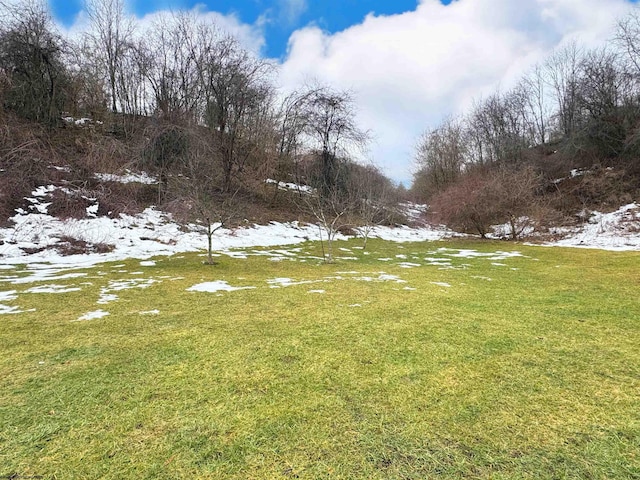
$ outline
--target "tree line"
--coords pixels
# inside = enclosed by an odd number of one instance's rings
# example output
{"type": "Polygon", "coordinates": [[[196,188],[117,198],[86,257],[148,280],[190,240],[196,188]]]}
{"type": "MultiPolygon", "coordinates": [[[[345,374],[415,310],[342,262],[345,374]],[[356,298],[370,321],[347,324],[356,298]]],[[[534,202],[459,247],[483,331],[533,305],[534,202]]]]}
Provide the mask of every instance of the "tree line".
{"type": "Polygon", "coordinates": [[[2,110],[55,131],[65,126],[64,116],[87,117],[103,123],[113,137],[136,145],[128,151],[138,165],[157,174],[158,180],[156,203],[203,223],[210,241],[214,231],[235,215],[242,198],[270,187],[268,202],[276,204],[283,195],[321,224],[330,240],[341,226],[378,222],[389,216],[395,186],[375,167],[353,161],[365,156],[369,135],[358,126],[353,94],[313,82],[285,95],[274,86],[278,66],[248,51],[238,40],[194,12],[180,11],[159,16],[143,29],[125,10],[125,0],[86,0],[84,4],[89,26],[86,31],[70,39],[57,32],[46,2],[39,0],[24,0],[18,4],[0,2],[0,95],[2,110]],[[292,195],[280,186],[285,182],[309,186],[310,190],[292,195]]]}
{"type": "MultiPolygon", "coordinates": [[[[467,115],[448,118],[422,135],[416,147],[413,193],[431,204],[435,218],[457,228],[470,229],[484,236],[492,223],[510,223],[510,235],[515,238],[540,216],[555,217],[559,212],[559,180],[571,169],[617,169],[636,179],[640,172],[640,15],[635,11],[619,21],[610,42],[601,48],[588,49],[573,41],[556,50],[543,62],[535,66],[509,90],[496,92],[475,102],[467,115]]],[[[577,195],[586,202],[598,196],[597,192],[590,198],[582,191],[577,195]]]]}

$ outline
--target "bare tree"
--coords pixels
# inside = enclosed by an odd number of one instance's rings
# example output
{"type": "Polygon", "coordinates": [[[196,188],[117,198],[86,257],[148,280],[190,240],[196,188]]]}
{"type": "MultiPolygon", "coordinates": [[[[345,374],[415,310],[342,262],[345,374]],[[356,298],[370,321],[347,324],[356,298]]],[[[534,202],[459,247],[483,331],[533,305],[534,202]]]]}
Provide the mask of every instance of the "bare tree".
{"type": "Polygon", "coordinates": [[[615,43],[620,47],[625,54],[626,58],[635,69],[635,77],[640,76],[640,15],[638,11],[634,10],[618,22],[614,38],[615,43]]]}
{"type": "Polygon", "coordinates": [[[314,89],[307,103],[306,122],[306,127],[305,131],[313,148],[320,153],[321,169],[319,189],[322,195],[328,197],[332,195],[339,176],[338,166],[339,158],[353,154],[355,150],[363,150],[368,143],[369,135],[358,127],[355,116],[355,104],[353,96],[348,91],[336,91],[326,87],[314,89]]]}
{"type": "Polygon", "coordinates": [[[583,53],[577,43],[573,42],[561,49],[556,51],[545,63],[546,78],[553,93],[556,106],[556,115],[560,133],[566,138],[570,138],[576,130],[579,113],[579,87],[580,65],[583,53]]]}
{"type": "Polygon", "coordinates": [[[456,229],[467,230],[474,230],[483,238],[489,233],[492,225],[506,223],[509,227],[509,235],[515,241],[528,227],[532,226],[532,214],[538,210],[539,202],[538,190],[540,185],[540,178],[531,167],[517,167],[509,165],[503,165],[490,171],[477,171],[467,172],[459,181],[436,196],[431,204],[430,215],[437,221],[456,229]]]}
{"type": "Polygon", "coordinates": [[[294,91],[283,98],[275,116],[275,137],[276,141],[272,165],[270,165],[268,176],[273,179],[274,190],[271,202],[275,202],[277,196],[280,191],[280,182],[289,180],[289,175],[295,173],[295,162],[303,147],[303,135],[307,127],[309,103],[316,93],[316,89],[306,89],[299,91],[294,91]]]}
{"type": "Polygon", "coordinates": [[[480,159],[479,164],[506,163],[512,163],[521,160],[523,151],[531,145],[529,121],[527,117],[526,102],[526,92],[521,89],[515,89],[505,93],[497,92],[476,104],[467,122],[467,126],[470,132],[470,137],[475,140],[475,148],[479,150],[475,157],[480,159]]]}
{"type": "Polygon", "coordinates": [[[536,65],[523,79],[520,84],[522,89],[526,92],[525,97],[526,104],[533,128],[532,137],[535,143],[542,145],[548,141],[548,131],[549,127],[548,122],[551,115],[549,107],[549,101],[547,89],[547,81],[545,77],[545,69],[540,65],[536,65]]]}
{"type": "Polygon", "coordinates": [[[93,54],[105,70],[111,98],[111,109],[115,114],[118,110],[118,100],[122,98],[125,93],[119,94],[118,85],[118,80],[123,72],[124,64],[124,59],[134,31],[134,23],[126,14],[124,0],[85,0],[85,6],[91,26],[90,30],[86,34],[86,39],[92,46],[93,54]]]}
{"type": "Polygon", "coordinates": [[[230,192],[233,174],[243,170],[247,157],[239,147],[257,121],[257,117],[265,113],[264,105],[272,99],[272,87],[269,81],[272,66],[266,61],[256,58],[241,47],[237,40],[231,37],[224,37],[215,42],[212,49],[197,66],[203,91],[204,120],[217,140],[218,150],[223,172],[223,191],[230,192]]]}
{"type": "Polygon", "coordinates": [[[0,3],[4,10],[0,25],[0,70],[9,87],[5,93],[4,105],[22,116],[52,126],[59,122],[61,113],[66,102],[65,91],[69,78],[64,58],[66,43],[55,30],[53,22],[44,2],[37,0],[26,0],[16,5],[0,3]]]}
{"type": "Polygon", "coordinates": [[[511,168],[503,167],[491,173],[487,186],[486,199],[491,201],[484,206],[490,211],[494,211],[497,220],[506,222],[509,227],[509,233],[512,240],[516,240],[529,228],[533,226],[532,215],[540,202],[537,192],[540,186],[540,177],[531,167],[527,166],[522,168],[511,168]]]}
{"type": "Polygon", "coordinates": [[[333,243],[338,232],[342,228],[351,224],[350,214],[353,210],[354,206],[354,202],[350,199],[346,198],[343,193],[333,188],[328,194],[322,194],[318,191],[308,192],[300,190],[298,204],[305,212],[315,218],[321,233],[321,242],[324,246],[322,232],[326,234],[327,246],[326,252],[323,245],[323,256],[326,263],[333,263],[334,259],[333,252],[333,243]]]}
{"type": "Polygon", "coordinates": [[[464,125],[460,120],[448,118],[436,128],[426,131],[422,136],[416,148],[415,157],[416,172],[415,176],[421,176],[425,178],[421,187],[427,191],[421,192],[423,197],[427,198],[455,182],[461,174],[467,153],[467,143],[465,137],[464,125]]]}
{"type": "Polygon", "coordinates": [[[209,140],[201,135],[192,136],[192,141],[187,156],[186,164],[182,169],[183,174],[172,177],[171,184],[173,204],[178,206],[176,214],[183,222],[194,222],[207,237],[207,264],[214,265],[213,253],[214,247],[214,235],[220,230],[227,227],[241,216],[242,210],[239,189],[230,194],[223,193],[220,188],[220,178],[216,171],[216,167],[209,154],[210,149],[209,140]]]}
{"type": "Polygon", "coordinates": [[[486,175],[476,172],[472,174],[467,174],[457,182],[435,196],[430,203],[429,215],[434,222],[444,224],[457,231],[474,231],[484,238],[490,230],[490,226],[497,221],[494,212],[486,208],[491,201],[488,189],[489,181],[486,175]]]}
{"type": "Polygon", "coordinates": [[[150,110],[164,121],[185,124],[197,124],[203,122],[203,82],[202,73],[199,68],[207,63],[206,54],[211,51],[216,40],[217,30],[215,25],[205,25],[192,14],[185,12],[161,16],[156,20],[147,34],[139,43],[136,49],[136,56],[139,67],[149,85],[152,96],[150,110]]]}
{"type": "Polygon", "coordinates": [[[390,180],[384,176],[380,170],[372,165],[364,166],[353,164],[349,176],[349,200],[352,204],[352,210],[355,224],[354,228],[363,237],[363,249],[366,249],[369,236],[374,230],[378,226],[393,219],[396,214],[398,201],[394,193],[395,189],[390,180]]]}

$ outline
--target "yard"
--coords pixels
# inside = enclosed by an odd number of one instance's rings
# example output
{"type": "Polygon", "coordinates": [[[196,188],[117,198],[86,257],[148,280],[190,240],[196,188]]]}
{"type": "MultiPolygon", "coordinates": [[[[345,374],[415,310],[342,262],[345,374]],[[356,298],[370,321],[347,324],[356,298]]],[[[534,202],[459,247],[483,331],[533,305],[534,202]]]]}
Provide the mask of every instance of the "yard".
{"type": "Polygon", "coordinates": [[[22,266],[0,270],[0,317],[0,478],[105,478],[338,479],[511,478],[623,479],[640,477],[640,254],[526,246],[504,242],[449,241],[402,244],[371,239],[365,252],[358,240],[336,242],[336,264],[321,263],[321,244],[314,242],[291,247],[247,249],[219,257],[217,266],[204,265],[196,253],[72,268],[22,266]]]}

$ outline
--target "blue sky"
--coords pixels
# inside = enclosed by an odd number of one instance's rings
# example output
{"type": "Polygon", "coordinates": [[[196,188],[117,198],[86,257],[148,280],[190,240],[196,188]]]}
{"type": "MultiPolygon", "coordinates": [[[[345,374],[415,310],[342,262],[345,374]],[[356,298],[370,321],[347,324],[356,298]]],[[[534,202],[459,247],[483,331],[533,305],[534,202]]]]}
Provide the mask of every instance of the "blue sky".
{"type": "MultiPolygon", "coordinates": [[[[139,18],[159,10],[199,8],[198,12],[207,16],[234,35],[248,48],[265,57],[277,59],[280,65],[277,82],[283,93],[296,89],[309,80],[315,80],[341,90],[350,90],[356,97],[359,124],[374,137],[367,157],[395,181],[410,183],[415,145],[424,130],[438,125],[447,116],[464,114],[478,98],[512,87],[535,65],[545,61],[554,50],[575,41],[586,48],[600,47],[609,43],[617,20],[629,12],[636,0],[199,0],[125,0],[131,12],[139,18]]],[[[84,0],[49,0],[54,16],[67,29],[82,28],[83,21],[75,22],[84,0]]]]}
{"type": "MultiPolygon", "coordinates": [[[[224,14],[234,14],[243,23],[255,25],[262,22],[266,43],[264,54],[272,58],[282,58],[285,54],[288,41],[292,32],[301,27],[313,24],[328,32],[335,33],[361,22],[369,12],[378,15],[392,15],[414,10],[418,4],[417,0],[163,0],[159,1],[143,0],[130,0],[128,4],[130,8],[138,17],[160,9],[190,9],[198,5],[204,5],[206,9],[224,14]]],[[[56,19],[69,27],[82,7],[82,0],[49,0],[56,19]]],[[[452,0],[442,0],[445,5],[452,0]]]]}

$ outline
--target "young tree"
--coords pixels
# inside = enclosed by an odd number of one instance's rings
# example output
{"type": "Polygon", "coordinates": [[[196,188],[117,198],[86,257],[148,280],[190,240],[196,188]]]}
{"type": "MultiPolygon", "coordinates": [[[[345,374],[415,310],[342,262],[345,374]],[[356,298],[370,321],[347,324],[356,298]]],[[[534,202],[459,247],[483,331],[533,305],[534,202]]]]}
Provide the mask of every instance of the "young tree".
{"type": "MultiPolygon", "coordinates": [[[[311,193],[303,191],[299,191],[299,206],[308,214],[312,215],[316,220],[321,232],[326,233],[327,247],[326,252],[323,247],[323,256],[326,263],[334,263],[333,248],[333,243],[338,232],[342,228],[350,224],[350,215],[354,206],[354,202],[347,199],[342,193],[335,189],[328,194],[322,194],[317,191],[311,193]]],[[[323,242],[322,234],[321,236],[321,242],[323,242]]]]}
{"type": "Polygon", "coordinates": [[[369,236],[377,226],[389,221],[396,215],[398,200],[394,194],[395,188],[389,179],[385,177],[379,169],[372,165],[364,166],[353,164],[349,176],[348,188],[349,194],[349,201],[353,204],[352,209],[355,225],[355,230],[363,237],[363,249],[366,249],[369,236]]]}
{"type": "Polygon", "coordinates": [[[206,236],[207,240],[207,264],[212,265],[216,264],[213,258],[214,236],[219,230],[227,227],[241,215],[242,209],[242,203],[240,199],[240,192],[237,190],[231,194],[223,193],[220,187],[220,176],[216,171],[215,163],[209,154],[210,150],[210,139],[201,134],[192,133],[191,140],[181,174],[173,176],[170,181],[173,203],[179,205],[178,216],[182,221],[195,222],[206,236]]]}

